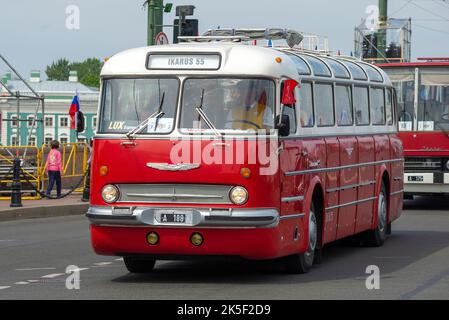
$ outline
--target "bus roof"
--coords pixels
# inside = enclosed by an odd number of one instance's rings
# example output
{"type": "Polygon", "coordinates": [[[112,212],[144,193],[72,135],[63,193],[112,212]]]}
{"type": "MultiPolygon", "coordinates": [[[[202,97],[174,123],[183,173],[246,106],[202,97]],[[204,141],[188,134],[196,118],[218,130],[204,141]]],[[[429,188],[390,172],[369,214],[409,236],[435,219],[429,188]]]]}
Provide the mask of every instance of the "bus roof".
{"type": "Polygon", "coordinates": [[[211,43],[184,43],[169,45],[144,47],[127,50],[119,53],[110,58],[104,65],[101,73],[101,77],[160,75],[210,75],[254,77],[261,77],[280,78],[285,77],[298,80],[308,77],[339,79],[346,79],[337,75],[337,71],[347,73],[347,80],[365,81],[372,81],[388,85],[392,84],[383,70],[373,65],[353,59],[280,47],[263,47],[230,42],[213,42],[211,43]],[[220,56],[220,67],[216,69],[192,68],[188,69],[176,68],[152,69],[148,68],[149,56],[165,55],[169,56],[214,55],[220,56]],[[311,72],[307,73],[298,72],[298,61],[292,61],[292,55],[300,58],[311,72]],[[329,69],[329,75],[320,75],[316,72],[316,68],[324,70],[329,69]],[[364,76],[357,78],[354,73],[356,71],[364,76]]]}
{"type": "Polygon", "coordinates": [[[259,77],[270,77],[274,78],[287,77],[295,79],[299,78],[294,63],[283,53],[272,49],[255,46],[227,43],[179,43],[181,44],[158,46],[153,46],[137,48],[124,51],[113,56],[105,63],[101,73],[102,77],[125,75],[172,75],[175,73],[179,75],[187,74],[192,75],[206,75],[217,74],[217,70],[194,69],[151,70],[147,68],[148,56],[152,54],[183,55],[206,54],[219,55],[221,62],[219,70],[219,75],[237,75],[259,77]],[[280,63],[276,61],[279,56],[283,61],[280,63]]]}
{"type": "Polygon", "coordinates": [[[441,61],[417,61],[419,62],[414,62],[394,63],[387,63],[377,64],[375,65],[381,68],[403,68],[430,67],[449,67],[449,62],[441,61]]]}

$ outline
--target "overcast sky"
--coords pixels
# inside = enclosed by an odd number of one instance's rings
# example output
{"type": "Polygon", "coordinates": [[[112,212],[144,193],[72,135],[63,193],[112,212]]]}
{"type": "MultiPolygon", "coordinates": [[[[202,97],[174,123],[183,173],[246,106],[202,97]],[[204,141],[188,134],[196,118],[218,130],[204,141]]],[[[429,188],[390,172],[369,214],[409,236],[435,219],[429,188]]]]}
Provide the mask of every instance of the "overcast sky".
{"type": "MultiPolygon", "coordinates": [[[[89,57],[104,58],[125,49],[146,45],[146,33],[147,13],[142,8],[143,0],[0,0],[0,19],[2,27],[0,41],[0,52],[22,73],[28,78],[31,69],[45,70],[46,65],[63,56],[71,61],[79,61],[89,57]],[[74,4],[80,8],[80,30],[70,30],[66,28],[66,7],[74,4]]],[[[227,0],[168,0],[176,5],[191,4],[196,6],[195,17],[199,19],[201,32],[214,27],[282,27],[328,36],[331,49],[346,54],[353,50],[354,27],[360,24],[361,20],[368,16],[365,12],[368,6],[377,4],[377,0],[227,0]]],[[[389,0],[389,14],[399,18],[412,18],[412,55],[414,59],[421,56],[449,56],[449,0],[389,0]]],[[[165,24],[171,24],[174,18],[174,13],[164,15],[165,24]]],[[[0,75],[6,71],[6,67],[0,61],[0,75]]],[[[166,32],[171,35],[171,31],[167,27],[166,32]]]]}

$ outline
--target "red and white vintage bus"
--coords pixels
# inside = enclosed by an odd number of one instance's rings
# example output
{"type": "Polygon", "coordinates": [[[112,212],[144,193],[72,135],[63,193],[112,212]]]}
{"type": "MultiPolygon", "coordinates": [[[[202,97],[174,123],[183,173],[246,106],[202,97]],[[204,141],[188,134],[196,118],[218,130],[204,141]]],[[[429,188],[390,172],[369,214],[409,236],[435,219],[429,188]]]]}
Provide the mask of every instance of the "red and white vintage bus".
{"type": "Polygon", "coordinates": [[[419,58],[418,62],[383,64],[379,65],[389,75],[397,93],[398,107],[399,135],[403,141],[405,161],[404,188],[405,197],[410,199],[415,195],[442,195],[449,194],[449,58],[419,58]]]}
{"type": "MultiPolygon", "coordinates": [[[[402,145],[397,133],[393,88],[388,77],[380,68],[354,60],[310,53],[289,48],[268,48],[248,45],[237,41],[252,39],[251,30],[245,30],[245,36],[199,37],[182,44],[131,49],[111,57],[103,67],[98,131],[93,143],[91,201],[88,213],[93,248],[97,254],[122,256],[129,272],[150,272],[158,260],[230,257],[258,260],[280,259],[288,272],[306,273],[314,262],[319,262],[324,244],[358,234],[366,245],[381,246],[393,222],[401,215],[403,192],[403,162],[402,145]]],[[[280,33],[290,40],[301,35],[292,31],[262,31],[269,39],[280,33]]]]}

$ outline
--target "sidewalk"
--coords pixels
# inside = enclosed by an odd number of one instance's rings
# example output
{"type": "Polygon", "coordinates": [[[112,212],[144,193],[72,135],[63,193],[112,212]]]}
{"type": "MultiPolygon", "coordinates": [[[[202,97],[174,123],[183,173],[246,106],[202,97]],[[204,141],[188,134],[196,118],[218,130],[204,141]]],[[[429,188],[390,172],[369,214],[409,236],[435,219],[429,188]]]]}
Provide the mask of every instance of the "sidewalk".
{"type": "Polygon", "coordinates": [[[88,202],[81,202],[81,194],[73,194],[65,198],[54,200],[45,199],[39,200],[22,200],[23,207],[17,208],[10,208],[10,201],[4,200],[0,200],[0,222],[26,219],[30,219],[74,215],[82,215],[86,213],[89,205],[88,202]]]}

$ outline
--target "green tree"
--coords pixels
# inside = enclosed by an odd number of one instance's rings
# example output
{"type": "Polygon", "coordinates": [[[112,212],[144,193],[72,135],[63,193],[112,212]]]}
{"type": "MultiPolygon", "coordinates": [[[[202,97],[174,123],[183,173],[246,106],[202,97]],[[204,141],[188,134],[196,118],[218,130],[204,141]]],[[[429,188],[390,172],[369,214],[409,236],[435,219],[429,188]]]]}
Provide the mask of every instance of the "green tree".
{"type": "Polygon", "coordinates": [[[87,86],[94,87],[100,87],[100,73],[103,66],[103,62],[96,58],[89,58],[81,62],[76,62],[70,63],[66,58],[62,58],[53,63],[46,68],[46,73],[49,80],[55,80],[66,81],[68,80],[70,71],[77,71],[79,82],[87,86]]]}
{"type": "Polygon", "coordinates": [[[83,84],[87,86],[96,87],[100,87],[100,73],[103,66],[103,62],[96,58],[89,58],[80,63],[78,62],[70,64],[71,70],[77,71],[79,81],[83,84]]]}
{"type": "Polygon", "coordinates": [[[46,71],[47,76],[48,80],[54,80],[67,81],[69,76],[70,68],[70,64],[68,60],[64,58],[62,58],[53,63],[49,66],[47,66],[46,71]]]}

